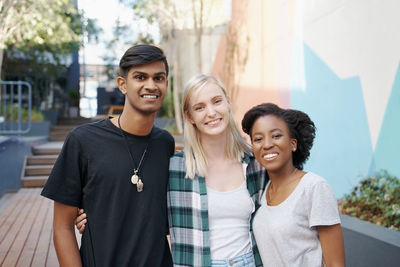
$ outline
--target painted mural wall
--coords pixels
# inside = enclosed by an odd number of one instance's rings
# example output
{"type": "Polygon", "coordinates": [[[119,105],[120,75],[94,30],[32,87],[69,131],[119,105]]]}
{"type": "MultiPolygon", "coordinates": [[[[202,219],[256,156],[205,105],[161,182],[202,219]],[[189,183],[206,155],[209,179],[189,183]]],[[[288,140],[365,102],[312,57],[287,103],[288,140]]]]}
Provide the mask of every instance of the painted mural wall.
{"type": "MultiPolygon", "coordinates": [[[[397,13],[400,9],[400,0],[327,0],[321,1],[299,0],[232,0],[232,21],[240,20],[240,36],[247,36],[245,46],[248,56],[240,74],[238,95],[235,100],[236,118],[240,121],[245,111],[257,104],[264,102],[273,102],[281,106],[298,109],[308,113],[317,126],[317,134],[315,143],[305,169],[319,174],[328,180],[338,198],[350,192],[352,188],[362,177],[373,173],[378,170],[384,169],[400,178],[400,158],[397,153],[400,149],[400,17],[397,13]]],[[[221,77],[227,64],[222,60],[230,36],[222,36],[212,73],[221,77]]],[[[238,45],[244,43],[238,39],[238,45]]]]}

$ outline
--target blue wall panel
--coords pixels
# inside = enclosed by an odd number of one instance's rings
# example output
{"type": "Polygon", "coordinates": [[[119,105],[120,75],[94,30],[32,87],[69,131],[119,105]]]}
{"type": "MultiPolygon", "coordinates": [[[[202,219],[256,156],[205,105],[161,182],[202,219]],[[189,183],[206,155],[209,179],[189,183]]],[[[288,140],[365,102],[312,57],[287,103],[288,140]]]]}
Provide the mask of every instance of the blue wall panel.
{"type": "Polygon", "coordinates": [[[400,66],[399,66],[396,77],[388,103],[378,140],[375,150],[375,156],[376,168],[377,170],[384,169],[388,171],[392,175],[394,175],[400,178],[400,159],[399,155],[400,151],[400,66]]]}
{"type": "Polygon", "coordinates": [[[305,166],[305,170],[314,172],[324,177],[333,188],[337,197],[342,197],[345,193],[349,193],[354,185],[361,179],[360,175],[367,175],[373,158],[372,148],[361,86],[359,78],[340,79],[305,43],[304,45],[305,90],[291,89],[291,104],[292,108],[304,111],[309,115],[316,125],[317,129],[316,139],[309,160],[305,166]]]}

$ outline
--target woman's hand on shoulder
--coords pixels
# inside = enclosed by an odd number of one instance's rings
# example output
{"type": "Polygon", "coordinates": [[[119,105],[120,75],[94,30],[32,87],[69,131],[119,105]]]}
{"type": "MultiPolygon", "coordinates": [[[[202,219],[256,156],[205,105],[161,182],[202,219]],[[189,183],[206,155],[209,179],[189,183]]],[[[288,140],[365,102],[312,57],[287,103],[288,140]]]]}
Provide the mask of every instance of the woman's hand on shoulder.
{"type": "Polygon", "coordinates": [[[83,209],[79,209],[77,217],[75,220],[75,225],[80,234],[82,234],[84,232],[87,221],[87,216],[83,209]]]}

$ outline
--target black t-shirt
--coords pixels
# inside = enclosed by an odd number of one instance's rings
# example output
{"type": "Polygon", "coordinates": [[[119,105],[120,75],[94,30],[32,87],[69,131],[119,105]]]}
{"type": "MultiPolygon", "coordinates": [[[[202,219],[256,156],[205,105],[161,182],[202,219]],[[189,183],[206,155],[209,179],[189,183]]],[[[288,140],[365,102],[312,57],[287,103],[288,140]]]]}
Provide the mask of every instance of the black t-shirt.
{"type": "Polygon", "coordinates": [[[135,161],[134,166],[129,155],[126,143],[120,131],[108,118],[101,121],[80,126],[74,129],[67,138],[50,176],[41,194],[55,201],[68,205],[84,208],[88,218],[88,222],[82,237],[80,252],[84,266],[173,266],[166,236],[168,230],[167,223],[166,192],[168,177],[169,158],[174,153],[174,141],[172,137],[167,131],[154,127],[148,136],[136,136],[125,132],[131,153],[135,161]],[[140,168],[139,175],[143,181],[144,187],[142,192],[137,192],[137,187],[131,183],[131,177],[134,169],[138,164],[148,142],[148,148],[140,168]]]}

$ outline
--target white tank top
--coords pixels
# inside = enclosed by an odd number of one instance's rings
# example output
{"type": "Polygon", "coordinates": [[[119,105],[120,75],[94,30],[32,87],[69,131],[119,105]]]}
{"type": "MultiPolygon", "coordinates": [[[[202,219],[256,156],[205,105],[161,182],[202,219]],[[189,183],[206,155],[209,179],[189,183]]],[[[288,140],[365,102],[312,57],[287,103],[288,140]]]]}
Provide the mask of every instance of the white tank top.
{"type": "Polygon", "coordinates": [[[210,240],[211,260],[220,260],[227,259],[242,255],[250,252],[252,248],[250,230],[250,216],[254,209],[254,204],[246,187],[246,181],[240,187],[232,191],[224,192],[216,191],[207,187],[208,201],[208,209],[210,236],[210,240]]]}

